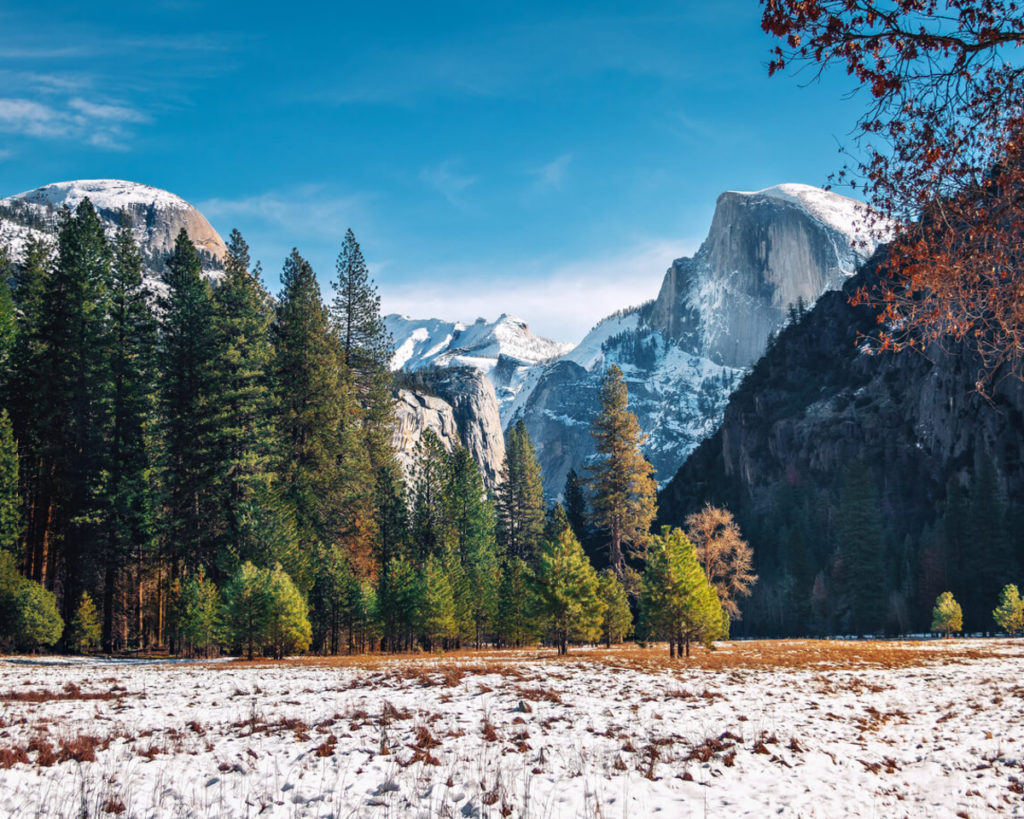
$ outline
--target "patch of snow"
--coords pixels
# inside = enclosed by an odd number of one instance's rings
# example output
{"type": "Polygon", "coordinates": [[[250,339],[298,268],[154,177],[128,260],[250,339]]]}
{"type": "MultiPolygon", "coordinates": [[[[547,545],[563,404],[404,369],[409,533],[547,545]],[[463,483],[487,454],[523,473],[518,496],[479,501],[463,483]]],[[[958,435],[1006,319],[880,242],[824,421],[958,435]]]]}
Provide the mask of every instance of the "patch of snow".
{"type": "MultiPolygon", "coordinates": [[[[12,760],[0,779],[0,800],[6,817],[101,815],[121,805],[126,816],[480,816],[541,817],[614,816],[892,816],[1019,815],[1024,723],[1015,718],[1021,656],[1018,640],[889,643],[895,656],[908,644],[935,659],[895,660],[890,667],[821,663],[792,668],[767,662],[715,669],[662,660],[663,646],[649,649],[651,660],[623,662],[590,660],[583,649],[558,660],[534,650],[409,659],[375,658],[366,662],[316,662],[120,665],[90,661],[27,667],[0,661],[5,750],[27,749],[27,761],[12,760]],[[38,748],[48,744],[56,751],[76,738],[92,746],[94,758],[40,764],[38,748]],[[51,691],[53,698],[18,700],[16,694],[51,691]]],[[[720,643],[719,656],[726,658],[739,647],[720,643]]],[[[772,640],[771,652],[787,645],[772,640]]]]}

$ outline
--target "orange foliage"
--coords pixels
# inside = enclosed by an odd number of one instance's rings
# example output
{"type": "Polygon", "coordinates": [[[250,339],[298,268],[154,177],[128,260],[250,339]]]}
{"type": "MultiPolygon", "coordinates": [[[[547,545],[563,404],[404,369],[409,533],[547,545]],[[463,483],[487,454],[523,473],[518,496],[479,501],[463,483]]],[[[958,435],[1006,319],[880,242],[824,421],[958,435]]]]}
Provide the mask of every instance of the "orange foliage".
{"type": "Polygon", "coordinates": [[[860,291],[854,300],[879,309],[878,349],[887,350],[920,349],[933,341],[949,339],[969,344],[982,357],[978,385],[983,391],[998,373],[1023,374],[1024,358],[1024,275],[1020,272],[1024,222],[1024,66],[1011,52],[1024,43],[1024,20],[1014,0],[765,0],[762,28],[783,42],[774,48],[769,73],[804,66],[818,73],[838,63],[872,98],[856,127],[859,153],[834,179],[861,185],[878,214],[878,231],[893,231],[881,285],[860,291]]]}

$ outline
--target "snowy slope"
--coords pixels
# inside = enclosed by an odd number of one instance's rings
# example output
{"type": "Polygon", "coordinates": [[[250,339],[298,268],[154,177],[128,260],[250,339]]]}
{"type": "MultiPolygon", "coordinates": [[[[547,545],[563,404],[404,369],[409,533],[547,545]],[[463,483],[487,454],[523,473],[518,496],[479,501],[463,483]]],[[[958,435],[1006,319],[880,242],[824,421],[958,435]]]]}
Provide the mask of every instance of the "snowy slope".
{"type": "Polygon", "coordinates": [[[417,319],[390,313],[384,320],[394,340],[392,368],[413,371],[426,367],[469,366],[482,371],[490,378],[497,395],[503,422],[509,416],[522,389],[528,387],[537,366],[555,359],[571,350],[573,345],[534,335],[525,321],[505,313],[492,323],[480,318],[472,324],[434,319],[417,319]]]}

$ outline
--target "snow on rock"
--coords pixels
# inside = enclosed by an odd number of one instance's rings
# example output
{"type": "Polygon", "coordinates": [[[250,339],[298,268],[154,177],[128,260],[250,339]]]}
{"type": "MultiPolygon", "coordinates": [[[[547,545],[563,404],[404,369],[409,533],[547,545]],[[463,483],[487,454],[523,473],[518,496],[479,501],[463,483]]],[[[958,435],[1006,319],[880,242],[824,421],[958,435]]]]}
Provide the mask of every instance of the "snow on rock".
{"type": "Polygon", "coordinates": [[[534,335],[525,321],[505,313],[492,323],[480,317],[472,324],[434,319],[421,320],[390,313],[384,320],[394,339],[395,347],[391,368],[413,370],[429,366],[466,365],[474,366],[487,372],[497,364],[498,357],[502,355],[526,364],[537,364],[557,357],[571,350],[574,346],[534,335]]]}
{"type": "Polygon", "coordinates": [[[486,374],[495,388],[503,422],[509,417],[520,390],[529,381],[530,371],[538,365],[555,359],[573,349],[573,344],[555,341],[533,334],[524,320],[504,313],[493,323],[479,317],[473,324],[437,319],[417,319],[390,313],[383,319],[395,342],[391,369],[413,371],[431,367],[472,367],[486,374]]]}
{"type": "Polygon", "coordinates": [[[165,258],[172,250],[177,234],[183,227],[200,252],[206,274],[216,280],[222,273],[221,263],[227,250],[223,239],[198,210],[181,198],[167,191],[133,182],[118,180],[76,180],[48,185],[0,200],[0,246],[8,247],[16,259],[21,257],[27,242],[31,237],[53,240],[61,207],[76,208],[85,198],[89,199],[103,222],[108,235],[113,235],[121,223],[122,214],[126,215],[135,239],[139,243],[149,278],[155,284],[161,275],[165,258]]]}
{"type": "Polygon", "coordinates": [[[540,816],[552,819],[589,816],[924,816],[933,817],[1019,815],[1024,761],[1024,723],[1019,719],[1021,650],[1016,640],[882,644],[890,662],[834,663],[827,642],[820,659],[795,666],[757,659],[787,650],[787,641],[720,646],[713,663],[667,662],[664,648],[572,653],[562,660],[536,650],[414,659],[300,660],[275,663],[149,664],[98,661],[61,664],[0,661],[3,736],[0,740],[0,800],[6,817],[77,815],[326,817],[331,816],[540,816]],[[748,661],[730,662],[740,652],[748,661]]]}

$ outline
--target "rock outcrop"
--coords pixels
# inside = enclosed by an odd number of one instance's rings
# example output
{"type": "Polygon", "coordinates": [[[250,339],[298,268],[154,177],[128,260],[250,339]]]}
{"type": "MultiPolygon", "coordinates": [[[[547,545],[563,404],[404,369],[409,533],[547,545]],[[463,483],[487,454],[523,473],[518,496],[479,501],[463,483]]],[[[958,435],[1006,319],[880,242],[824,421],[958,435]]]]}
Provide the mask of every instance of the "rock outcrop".
{"type": "Polygon", "coordinates": [[[407,475],[413,463],[416,446],[425,430],[430,429],[438,436],[449,452],[459,443],[466,448],[480,467],[485,484],[492,489],[499,482],[505,455],[504,437],[494,390],[486,376],[479,370],[469,367],[428,368],[417,372],[414,379],[397,391],[396,404],[397,423],[394,439],[395,446],[407,475]]]}

